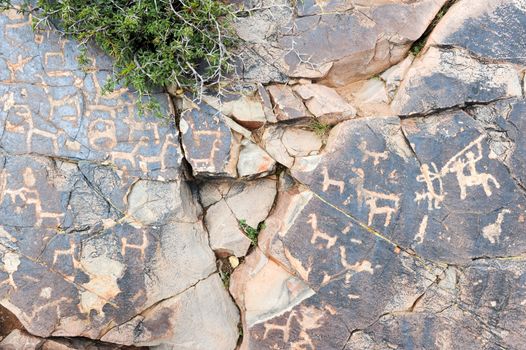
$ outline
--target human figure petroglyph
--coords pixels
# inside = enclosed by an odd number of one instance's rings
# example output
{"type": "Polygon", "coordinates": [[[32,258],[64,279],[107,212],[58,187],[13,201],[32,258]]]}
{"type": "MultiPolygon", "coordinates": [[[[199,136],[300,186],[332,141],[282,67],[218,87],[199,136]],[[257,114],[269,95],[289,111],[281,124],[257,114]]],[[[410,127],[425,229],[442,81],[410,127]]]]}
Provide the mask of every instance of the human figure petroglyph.
{"type": "Polygon", "coordinates": [[[466,153],[467,162],[459,159],[450,169],[455,172],[460,188],[460,198],[465,199],[467,195],[467,187],[482,186],[487,197],[492,196],[492,191],[489,182],[492,182],[498,190],[500,186],[495,177],[487,173],[479,173],[476,168],[476,163],[482,159],[482,155],[477,156],[472,152],[470,151],[466,153]],[[466,167],[468,171],[468,175],[465,174],[466,167]]]}
{"type": "MultiPolygon", "coordinates": [[[[349,180],[349,183],[354,186],[356,194],[357,203],[359,206],[363,206],[364,202],[364,192],[365,174],[362,168],[354,168],[353,166],[352,171],[358,176],[349,180]]],[[[352,199],[352,196],[348,196],[350,197],[344,202],[345,205],[349,204],[351,199],[352,199]]]]}
{"type": "Polygon", "coordinates": [[[20,264],[20,259],[19,255],[6,249],[2,249],[4,254],[0,260],[1,263],[0,268],[1,270],[8,274],[8,278],[0,283],[1,284],[6,283],[14,289],[18,289],[14,279],[14,273],[18,271],[18,268],[20,264]]]}
{"type": "Polygon", "coordinates": [[[499,190],[500,184],[494,176],[488,173],[480,172],[477,169],[477,163],[483,159],[483,153],[482,140],[487,136],[481,135],[448,160],[439,172],[434,163],[431,163],[432,171],[428,164],[423,164],[420,169],[422,173],[416,177],[418,182],[424,182],[428,191],[416,192],[415,201],[418,203],[423,200],[428,200],[428,210],[439,209],[442,201],[444,201],[446,194],[443,187],[442,179],[449,174],[455,174],[460,190],[460,199],[464,200],[467,196],[467,188],[481,185],[487,197],[492,196],[492,188],[491,184],[499,190]],[[438,182],[438,188],[435,187],[435,182],[438,182]]]}
{"type": "Polygon", "coordinates": [[[323,178],[324,176],[322,189],[325,193],[329,188],[330,186],[334,186],[338,188],[341,195],[341,193],[343,193],[345,185],[343,181],[336,180],[330,179],[327,167],[324,166],[322,170],[323,178]]]}
{"type": "Polygon", "coordinates": [[[309,220],[307,221],[311,226],[313,233],[310,242],[311,244],[315,244],[316,242],[319,238],[324,240],[327,241],[326,248],[329,249],[335,244],[338,237],[336,236],[331,236],[319,230],[318,227],[317,217],[316,214],[312,213],[310,214],[309,215],[309,220]]]}
{"type": "Polygon", "coordinates": [[[423,200],[428,200],[428,210],[439,209],[442,207],[440,205],[444,199],[446,194],[443,189],[443,183],[441,175],[438,171],[436,164],[431,162],[432,170],[431,170],[428,164],[423,164],[420,168],[421,174],[416,177],[417,182],[425,182],[427,188],[427,192],[425,191],[415,193],[415,201],[418,203],[423,200]],[[438,191],[435,187],[434,183],[436,180],[438,183],[438,191]]]}
{"type": "Polygon", "coordinates": [[[282,339],[284,343],[288,344],[291,336],[291,326],[295,320],[299,325],[299,329],[298,340],[289,344],[291,349],[309,349],[314,350],[315,348],[312,339],[307,332],[309,330],[316,329],[322,326],[322,322],[324,317],[324,312],[312,307],[302,307],[300,311],[291,311],[284,325],[269,323],[264,324],[265,331],[263,335],[263,339],[267,338],[269,333],[273,331],[281,332],[283,335],[282,339]]]}
{"type": "Polygon", "coordinates": [[[380,162],[380,160],[387,160],[388,158],[388,153],[387,151],[381,152],[377,152],[369,151],[367,148],[367,142],[364,140],[359,144],[358,149],[362,151],[363,155],[363,162],[365,162],[370,158],[374,159],[373,160],[373,165],[377,166],[380,162]]]}
{"type": "Polygon", "coordinates": [[[499,241],[500,236],[502,232],[502,224],[504,220],[505,214],[509,214],[512,212],[508,209],[504,209],[499,213],[498,214],[495,223],[490,224],[484,227],[482,231],[484,237],[493,244],[498,243],[499,241]]]}

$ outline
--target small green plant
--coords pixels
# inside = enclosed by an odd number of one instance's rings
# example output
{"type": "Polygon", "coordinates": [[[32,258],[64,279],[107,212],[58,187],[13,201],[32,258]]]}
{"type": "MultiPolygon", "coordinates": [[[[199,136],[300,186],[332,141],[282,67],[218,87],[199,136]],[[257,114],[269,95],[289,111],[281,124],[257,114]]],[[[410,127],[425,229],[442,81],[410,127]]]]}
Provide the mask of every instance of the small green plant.
{"type": "Polygon", "coordinates": [[[433,20],[426,30],[419,39],[414,42],[409,51],[415,56],[419,54],[423,48],[430,34],[447,12],[458,0],[447,0],[438,12],[433,20]]]}
{"type": "Polygon", "coordinates": [[[331,126],[316,119],[314,119],[309,126],[309,129],[313,131],[316,135],[322,137],[328,134],[331,128],[331,126]]]}
{"type": "Polygon", "coordinates": [[[239,226],[251,241],[253,246],[257,246],[259,232],[265,228],[265,224],[264,222],[260,222],[257,227],[258,228],[254,228],[247,224],[245,219],[241,220],[239,220],[239,226]]]}
{"type": "MultiPolygon", "coordinates": [[[[230,56],[229,49],[234,43],[233,31],[229,25],[234,15],[230,7],[218,0],[110,0],[106,1],[94,0],[22,0],[13,5],[10,0],[0,0],[0,10],[16,8],[19,12],[32,14],[35,29],[52,27],[64,34],[72,37],[78,41],[81,47],[79,61],[83,65],[90,64],[85,49],[88,42],[93,42],[114,59],[116,73],[106,85],[106,90],[110,91],[119,85],[132,86],[141,97],[149,97],[154,89],[160,87],[175,86],[181,89],[201,92],[205,86],[216,85],[222,82],[225,73],[230,67],[230,56]]],[[[148,107],[140,102],[139,107],[148,107]]]]}

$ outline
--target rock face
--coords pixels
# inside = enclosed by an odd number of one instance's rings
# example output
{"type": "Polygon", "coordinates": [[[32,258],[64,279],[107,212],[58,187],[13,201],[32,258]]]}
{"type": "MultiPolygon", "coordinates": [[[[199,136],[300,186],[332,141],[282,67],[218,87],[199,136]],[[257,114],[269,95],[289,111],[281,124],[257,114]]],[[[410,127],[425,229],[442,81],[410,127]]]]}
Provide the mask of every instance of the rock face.
{"type": "MultiPolygon", "coordinates": [[[[523,66],[520,34],[524,28],[524,7],[520,1],[487,1],[479,1],[472,9],[470,1],[460,1],[451,8],[431,34],[427,44],[415,60],[409,59],[368,82],[361,82],[355,90],[338,89],[344,97],[352,90],[351,103],[369,117],[340,122],[332,129],[323,151],[281,163],[290,168],[290,175],[281,176],[277,202],[260,235],[258,248],[233,275],[230,289],[241,309],[244,331],[242,349],[441,349],[523,348],[526,340],[520,329],[526,324],[526,310],[523,306],[526,241],[524,237],[526,214],[524,123],[526,110],[522,82],[523,66]],[[391,116],[378,113],[366,103],[381,101],[391,116]],[[278,298],[263,289],[271,285],[280,291],[278,298]]],[[[330,3],[323,10],[350,11],[330,3]]],[[[306,12],[308,17],[315,15],[316,3],[306,12]]],[[[280,131],[267,128],[266,135],[280,135],[280,131]]]]}
{"type": "MultiPolygon", "coordinates": [[[[91,53],[93,65],[86,70],[78,68],[76,44],[51,32],[33,34],[29,19],[11,11],[0,16],[1,49],[0,122],[0,303],[17,317],[27,331],[36,336],[103,338],[118,344],[136,345],[145,344],[180,349],[182,343],[193,349],[209,349],[211,344],[220,349],[232,349],[237,341],[238,312],[218,279],[214,255],[209,245],[196,195],[181,176],[182,153],[178,140],[178,131],[171,122],[162,121],[152,116],[139,116],[135,106],[136,96],[124,88],[106,96],[100,92],[112,63],[94,49],[91,53]],[[213,304],[201,310],[203,299],[213,304]],[[222,328],[221,334],[202,330],[222,328]],[[215,315],[197,316],[206,309],[215,315]],[[130,326],[135,319],[142,322],[130,326]]],[[[11,333],[2,343],[39,347],[43,340],[11,333]]],[[[174,114],[172,104],[167,95],[158,94],[165,116],[174,114]]]]}
{"type": "Polygon", "coordinates": [[[283,350],[486,349],[525,349],[526,310],[526,102],[524,96],[526,6],[522,0],[460,0],[440,11],[446,0],[360,0],[296,1],[271,0],[261,2],[243,1],[235,27],[245,44],[238,49],[241,92],[215,97],[207,93],[198,104],[185,99],[177,112],[170,97],[158,93],[164,115],[178,114],[179,120],[137,116],[134,94],[123,88],[107,96],[100,93],[112,62],[92,48],[93,65],[86,71],[78,69],[76,44],[49,32],[33,34],[28,19],[12,11],[0,15],[0,306],[0,349],[121,349],[141,347],[156,349],[283,350]],[[410,45],[424,33],[437,13],[435,29],[407,55],[410,45]]]}
{"type": "Polygon", "coordinates": [[[413,42],[421,36],[446,0],[390,1],[351,1],[333,0],[320,2],[311,0],[295,2],[295,6],[284,0],[265,1],[265,6],[258,6],[257,2],[246,2],[245,9],[254,8],[247,17],[239,18],[235,26],[238,34],[248,44],[240,54],[240,65],[244,78],[250,80],[269,81],[268,79],[285,81],[286,77],[323,78],[327,85],[339,86],[374,75],[403,59],[413,42]]]}

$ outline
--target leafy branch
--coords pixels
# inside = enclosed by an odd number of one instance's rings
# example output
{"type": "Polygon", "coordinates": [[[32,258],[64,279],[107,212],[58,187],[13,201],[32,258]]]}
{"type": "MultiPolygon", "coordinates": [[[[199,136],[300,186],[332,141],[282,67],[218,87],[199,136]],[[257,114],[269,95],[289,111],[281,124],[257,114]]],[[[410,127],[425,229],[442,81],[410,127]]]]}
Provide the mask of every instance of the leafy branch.
{"type": "MultiPolygon", "coordinates": [[[[85,64],[90,61],[86,56],[86,44],[93,42],[114,59],[115,73],[105,86],[105,90],[112,91],[119,85],[132,86],[141,97],[150,97],[155,88],[172,86],[200,95],[206,87],[215,86],[220,88],[225,78],[225,74],[231,70],[231,54],[229,50],[235,43],[234,32],[230,24],[235,15],[230,7],[217,0],[60,0],[21,0],[15,5],[9,0],[0,0],[0,10],[14,9],[26,14],[31,13],[35,30],[53,28],[64,35],[71,36],[79,42],[81,47],[79,61],[85,64]]],[[[151,107],[156,102],[149,98],[148,106],[139,101],[139,107],[144,111],[144,107],[151,107]]]]}

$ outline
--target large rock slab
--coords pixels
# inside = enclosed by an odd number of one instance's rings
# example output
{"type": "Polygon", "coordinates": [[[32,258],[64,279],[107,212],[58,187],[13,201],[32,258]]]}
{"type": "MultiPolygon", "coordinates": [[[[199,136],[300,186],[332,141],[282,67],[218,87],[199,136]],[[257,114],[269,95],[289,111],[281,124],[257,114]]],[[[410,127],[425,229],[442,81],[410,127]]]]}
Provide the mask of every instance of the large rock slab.
{"type": "MultiPolygon", "coordinates": [[[[173,123],[173,107],[167,95],[157,94],[164,120],[148,115],[139,115],[136,105],[137,96],[125,88],[103,96],[102,89],[112,62],[96,50],[90,48],[91,66],[81,70],[76,61],[79,54],[77,44],[52,32],[34,33],[28,18],[11,11],[0,14],[0,304],[15,314],[29,333],[41,337],[53,336],[99,338],[147,310],[156,331],[148,340],[156,344],[184,342],[183,337],[192,337],[191,329],[182,330],[178,314],[196,313],[197,294],[189,292],[192,287],[232,312],[217,312],[215,326],[225,330],[223,342],[216,342],[220,348],[231,349],[237,338],[238,317],[231,300],[220,284],[210,282],[216,269],[214,255],[209,246],[206,232],[200,220],[201,210],[196,196],[181,176],[182,153],[178,140],[178,132],[173,123]],[[171,312],[173,321],[166,323],[162,316],[171,312]],[[161,301],[168,304],[161,309],[151,309],[161,301]],[[184,296],[188,301],[180,305],[174,302],[184,296]]],[[[203,317],[191,321],[203,344],[216,341],[214,334],[202,334],[207,319],[203,317]]],[[[121,343],[132,344],[145,335],[139,326],[129,337],[114,338],[121,343]]]]}
{"type": "Polygon", "coordinates": [[[526,49],[526,8],[522,1],[512,0],[483,0],[474,2],[466,0],[461,0],[451,7],[447,13],[434,30],[428,41],[427,45],[437,45],[461,47],[466,49],[477,56],[493,60],[525,65],[526,59],[524,53],[526,49]]]}
{"type": "Polygon", "coordinates": [[[256,251],[232,277],[231,290],[244,313],[244,337],[241,349],[290,348],[336,349],[345,346],[352,330],[365,327],[386,312],[407,310],[433,281],[440,270],[421,263],[396,248],[393,244],[369,232],[353,219],[321,200],[312,192],[293,187],[281,193],[272,216],[266,221],[267,227],[260,235],[260,247],[269,259],[263,257],[256,251]],[[267,294],[268,298],[261,298],[260,294],[267,294]],[[272,286],[271,292],[266,290],[272,286]]]}
{"type": "MultiPolygon", "coordinates": [[[[249,16],[239,18],[235,25],[238,35],[245,41],[247,48],[239,54],[240,64],[240,72],[246,80],[271,81],[286,81],[286,77],[323,78],[325,83],[331,85],[342,85],[374,75],[386,69],[404,58],[412,43],[422,35],[446,0],[392,1],[348,1],[336,0],[320,2],[314,1],[299,1],[292,7],[289,1],[280,0],[264,1],[263,6],[253,5],[249,16]]],[[[250,9],[252,4],[247,3],[245,8],[250,9]]]]}
{"type": "MultiPolygon", "coordinates": [[[[376,232],[402,247],[413,249],[423,258],[450,263],[468,262],[473,258],[484,256],[491,257],[520,255],[526,242],[522,234],[526,201],[523,189],[510,174],[507,167],[494,155],[489,146],[489,136],[480,124],[469,115],[460,111],[440,114],[432,117],[407,119],[402,122],[396,117],[380,118],[369,118],[341,123],[331,133],[329,142],[322,155],[304,158],[296,161],[292,174],[325,200],[376,232]]],[[[521,159],[520,149],[512,153],[521,159]]]]}
{"type": "Polygon", "coordinates": [[[345,349],[381,349],[388,345],[402,347],[412,343],[416,348],[439,349],[470,349],[493,348],[521,349],[525,339],[520,327],[524,325],[525,316],[523,307],[518,307],[524,300],[525,290],[521,280],[524,276],[524,260],[502,261],[481,260],[463,269],[449,268],[439,282],[428,289],[410,313],[384,315],[373,325],[352,335],[345,349]]]}
{"type": "Polygon", "coordinates": [[[486,103],[505,98],[522,97],[522,88],[519,73],[513,65],[507,64],[482,62],[476,58],[472,57],[467,51],[459,49],[442,49],[432,47],[421,57],[416,59],[401,85],[392,103],[393,112],[400,115],[426,114],[453,107],[461,107],[469,104],[486,103]]]}

